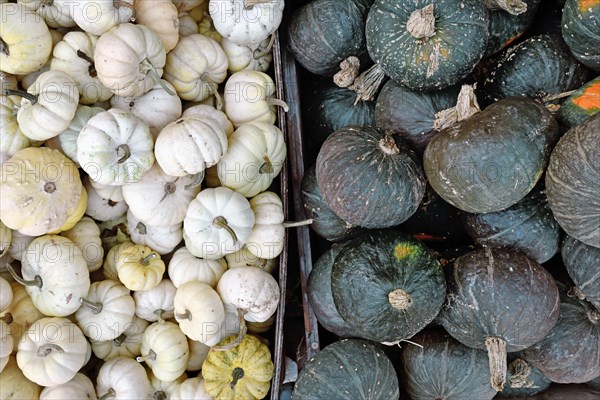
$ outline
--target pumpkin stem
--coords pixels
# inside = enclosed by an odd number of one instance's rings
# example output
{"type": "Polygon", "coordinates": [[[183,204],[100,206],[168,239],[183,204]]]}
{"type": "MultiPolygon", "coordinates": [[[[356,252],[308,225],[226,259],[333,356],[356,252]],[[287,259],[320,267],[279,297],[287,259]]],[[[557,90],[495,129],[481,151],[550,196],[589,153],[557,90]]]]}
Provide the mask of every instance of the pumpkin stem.
{"type": "Polygon", "coordinates": [[[255,5],[260,4],[268,3],[272,0],[244,0],[244,9],[248,10],[253,8],[255,5]]]}
{"type": "Polygon", "coordinates": [[[0,320],[4,321],[7,325],[9,325],[15,320],[10,312],[8,312],[1,317],[0,316],[0,320]]]}
{"type": "Polygon", "coordinates": [[[411,296],[407,292],[402,289],[396,289],[388,294],[388,300],[391,306],[399,310],[405,310],[409,308],[412,304],[412,300],[411,296]]]}
{"type": "Polygon", "coordinates": [[[585,300],[586,298],[585,294],[577,287],[572,287],[567,294],[569,297],[578,299],[579,300],[585,300]]]}
{"type": "Polygon", "coordinates": [[[12,277],[20,284],[24,286],[35,286],[39,288],[42,288],[43,284],[42,278],[38,275],[35,276],[33,280],[26,280],[19,276],[17,274],[11,265],[7,263],[6,268],[12,277]]]}
{"type": "Polygon", "coordinates": [[[270,106],[277,106],[282,107],[285,112],[287,112],[289,111],[289,107],[287,103],[284,101],[280,99],[274,98],[270,98],[266,101],[269,105],[270,106]]]}
{"type": "Polygon", "coordinates": [[[399,154],[400,151],[394,139],[393,138],[392,134],[386,134],[386,136],[379,141],[379,147],[382,152],[388,155],[394,155],[399,154]]]}
{"type": "Polygon", "coordinates": [[[235,390],[234,389],[239,380],[244,377],[244,371],[242,368],[236,367],[232,372],[232,380],[229,385],[231,390],[235,390]]]}
{"type": "Polygon", "coordinates": [[[291,228],[305,226],[312,224],[315,221],[312,219],[305,219],[307,220],[299,221],[293,221],[283,222],[282,224],[284,228],[291,228]]]}
{"type": "Polygon", "coordinates": [[[22,90],[8,89],[3,89],[2,94],[7,96],[12,95],[16,95],[26,99],[30,101],[32,105],[36,104],[38,101],[38,95],[35,95],[22,90]]]}
{"type": "Polygon", "coordinates": [[[46,343],[38,348],[37,353],[37,357],[47,357],[52,351],[56,351],[60,353],[64,353],[64,349],[56,344],[52,343],[46,343]]]}
{"type": "Polygon", "coordinates": [[[593,324],[597,324],[600,320],[600,312],[594,309],[590,309],[587,314],[587,315],[589,319],[593,324]]]}
{"type": "Polygon", "coordinates": [[[199,186],[200,186],[204,178],[204,170],[194,175],[193,176],[192,182],[184,186],[185,191],[186,190],[190,190],[199,186]]]}
{"type": "Polygon", "coordinates": [[[152,260],[158,257],[158,254],[154,252],[151,253],[144,257],[139,260],[139,264],[140,264],[144,266],[148,266],[152,260]]]}
{"type": "Polygon", "coordinates": [[[1,38],[0,39],[0,52],[5,55],[10,57],[10,53],[9,48],[6,42],[1,38]]]}
{"type": "Polygon", "coordinates": [[[154,400],[167,400],[168,398],[167,394],[163,391],[162,390],[154,392],[153,397],[154,400]]]}
{"type": "Polygon", "coordinates": [[[176,186],[174,182],[167,182],[166,184],[165,182],[164,189],[166,194],[172,194],[176,192],[176,186]]]}
{"type": "Polygon", "coordinates": [[[44,192],[51,194],[52,193],[56,190],[56,184],[53,182],[46,182],[43,187],[44,192]]]}
{"type": "Polygon", "coordinates": [[[236,338],[231,342],[223,345],[217,346],[213,346],[210,350],[219,351],[226,351],[236,347],[242,342],[246,335],[247,331],[247,326],[245,322],[244,316],[247,312],[243,310],[237,309],[240,328],[239,332],[236,338]]]}
{"type": "Polygon", "coordinates": [[[162,317],[165,311],[162,309],[157,309],[159,310],[155,310],[154,313],[155,314],[157,315],[157,321],[160,323],[164,323],[165,321],[162,317]]]}
{"type": "Polygon", "coordinates": [[[214,218],[213,222],[213,226],[214,226],[219,229],[224,229],[228,232],[232,239],[235,244],[239,241],[235,232],[228,224],[227,220],[222,216],[218,216],[214,218]]]}
{"type": "Polygon", "coordinates": [[[355,81],[359,74],[360,70],[360,61],[357,57],[353,56],[349,56],[340,63],[340,70],[334,75],[333,80],[338,87],[345,88],[349,87],[355,81]]]}
{"type": "Polygon", "coordinates": [[[548,102],[570,96],[577,91],[575,90],[570,90],[572,91],[563,92],[561,93],[548,95],[541,98],[541,101],[545,103],[548,102]]]}
{"type": "Polygon", "coordinates": [[[354,103],[355,106],[360,101],[369,101],[373,100],[378,92],[381,85],[385,79],[386,75],[382,67],[378,64],[375,64],[358,76],[358,78],[347,88],[357,93],[357,97],[354,103]]]}
{"type": "Polygon", "coordinates": [[[113,343],[116,347],[120,347],[125,341],[127,339],[127,335],[124,333],[113,339],[113,343]]]}
{"type": "Polygon", "coordinates": [[[512,388],[529,388],[533,386],[535,382],[527,380],[527,379],[531,373],[531,368],[527,362],[519,358],[510,363],[508,367],[510,377],[509,379],[509,383],[512,388]]]}
{"type": "Polygon", "coordinates": [[[144,362],[148,360],[152,360],[152,361],[156,360],[156,354],[151,348],[148,354],[144,356],[140,356],[136,357],[136,361],[139,362],[144,362]]]}
{"type": "Polygon", "coordinates": [[[192,319],[192,315],[189,310],[186,309],[185,313],[183,314],[175,313],[174,315],[177,320],[187,320],[191,321],[192,319]]]}
{"type": "Polygon", "coordinates": [[[257,60],[271,52],[273,46],[275,41],[275,33],[271,34],[270,39],[266,47],[260,51],[260,46],[256,49],[253,52],[253,57],[256,61],[257,60]]]}
{"type": "Polygon", "coordinates": [[[90,76],[91,77],[97,77],[97,73],[93,59],[92,59],[86,54],[82,51],[78,49],[76,53],[78,57],[89,63],[88,72],[90,76]]]}
{"type": "Polygon", "coordinates": [[[223,101],[217,89],[213,94],[215,97],[215,108],[219,111],[221,111],[223,107],[223,101]]]}
{"type": "Polygon", "coordinates": [[[407,31],[416,39],[424,41],[435,35],[435,24],[434,5],[430,4],[422,8],[412,12],[407,22],[406,27],[407,31]]]}
{"type": "Polygon", "coordinates": [[[488,354],[488,358],[491,377],[491,385],[497,392],[502,391],[506,380],[507,360],[506,343],[504,339],[497,337],[486,337],[485,343],[488,354]]]}
{"type": "Polygon", "coordinates": [[[143,235],[147,234],[147,230],[145,224],[144,224],[141,222],[139,222],[136,226],[135,230],[141,235],[143,235]]]}
{"type": "Polygon", "coordinates": [[[80,302],[84,305],[91,309],[94,314],[98,314],[102,311],[103,307],[103,303],[98,303],[92,302],[84,298],[80,298],[80,302]]]}
{"type": "Polygon", "coordinates": [[[433,125],[433,129],[439,131],[452,126],[456,123],[467,119],[481,110],[474,91],[474,85],[462,85],[461,89],[459,93],[456,106],[441,111],[436,113],[433,125]]]}
{"type": "Polygon", "coordinates": [[[523,13],[527,11],[527,5],[524,1],[518,0],[482,0],[483,4],[490,10],[495,10],[502,9],[513,15],[518,15],[523,13]]]}
{"type": "Polygon", "coordinates": [[[171,90],[165,83],[161,78],[156,69],[150,62],[147,58],[144,58],[140,64],[140,73],[147,74],[148,72],[152,73],[157,80],[160,85],[169,95],[174,96],[177,94],[171,90]]]}
{"type": "Polygon", "coordinates": [[[263,158],[264,162],[259,169],[259,173],[262,174],[270,174],[274,173],[273,165],[272,164],[268,156],[266,154],[263,158]]]}
{"type": "Polygon", "coordinates": [[[97,399],[100,400],[107,400],[107,399],[112,397],[116,397],[116,393],[115,393],[114,389],[110,388],[107,393],[106,393],[97,399]]]}
{"type": "Polygon", "coordinates": [[[120,144],[116,149],[117,155],[119,158],[116,162],[120,164],[127,160],[131,155],[130,147],[126,144],[120,144]]]}

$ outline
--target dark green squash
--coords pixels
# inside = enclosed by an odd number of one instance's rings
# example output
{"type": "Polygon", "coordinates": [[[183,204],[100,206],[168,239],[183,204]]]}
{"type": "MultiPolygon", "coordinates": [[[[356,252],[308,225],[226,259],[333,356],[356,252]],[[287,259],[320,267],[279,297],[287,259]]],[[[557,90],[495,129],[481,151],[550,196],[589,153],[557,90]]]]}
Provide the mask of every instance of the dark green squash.
{"type": "Polygon", "coordinates": [[[564,39],[575,58],[585,65],[597,71],[600,71],[600,2],[596,0],[567,0],[564,7],[562,17],[562,34],[564,39]]]}
{"type": "Polygon", "coordinates": [[[567,98],[560,107],[557,116],[560,121],[569,128],[579,125],[588,118],[600,111],[600,76],[585,84],[580,88],[567,98]]]}
{"type": "Polygon", "coordinates": [[[347,242],[344,249],[336,258],[332,267],[331,284],[334,303],[340,315],[359,337],[379,342],[394,343],[410,338],[421,330],[435,318],[443,304],[445,296],[445,280],[443,271],[433,252],[420,242],[408,235],[394,230],[371,231],[347,242]]]}
{"type": "Polygon", "coordinates": [[[298,400],[396,400],[400,397],[398,380],[393,365],[382,350],[375,345],[367,341],[355,339],[344,339],[327,346],[308,362],[298,375],[292,398],[298,400]]]}
{"type": "Polygon", "coordinates": [[[489,21],[487,10],[479,0],[416,0],[412,1],[394,0],[376,0],[370,10],[366,25],[367,48],[373,61],[379,64],[388,76],[400,84],[414,90],[439,90],[457,83],[471,72],[482,57],[487,45],[489,21]]]}
{"type": "Polygon", "coordinates": [[[425,151],[423,163],[426,174],[433,189],[447,202],[464,211],[474,213],[484,213],[501,211],[517,203],[531,191],[545,170],[551,150],[559,136],[558,124],[550,112],[541,104],[531,99],[515,97],[501,100],[469,118],[443,130],[430,141],[425,151]]]}
{"type": "Polygon", "coordinates": [[[295,11],[288,24],[288,47],[299,63],[307,70],[317,75],[332,76],[340,70],[340,62],[350,56],[356,56],[365,64],[369,61],[366,47],[364,26],[368,11],[373,0],[313,0],[295,11]]]}
{"type": "Polygon", "coordinates": [[[496,395],[496,391],[490,385],[490,376],[486,352],[481,350],[467,347],[454,339],[444,331],[439,329],[425,329],[410,340],[416,344],[407,343],[403,348],[400,360],[401,369],[400,374],[403,386],[412,400],[432,400],[436,399],[455,400],[475,399],[480,400],[492,399],[496,395]]]}
{"type": "Polygon", "coordinates": [[[576,287],[571,289],[571,294],[576,295],[580,300],[586,299],[600,311],[600,249],[585,244],[567,235],[563,241],[561,249],[562,257],[565,266],[576,287]]]}
{"type": "Polygon", "coordinates": [[[467,254],[455,260],[448,272],[448,303],[438,317],[446,331],[462,343],[472,348],[487,349],[491,376],[491,386],[500,392],[505,382],[507,366],[506,362],[507,352],[513,352],[525,349],[542,339],[552,328],[558,319],[560,298],[554,279],[546,270],[534,261],[519,253],[496,249],[485,248],[467,254]]]}
{"type": "Polygon", "coordinates": [[[567,287],[559,283],[560,293],[560,318],[551,331],[541,340],[522,352],[521,356],[538,369],[553,382],[560,383],[583,383],[600,376],[600,312],[593,307],[590,303],[576,299],[569,295],[567,287]]]}
{"type": "Polygon", "coordinates": [[[586,383],[589,387],[600,392],[600,375],[599,377],[592,380],[586,383]]]}
{"type": "Polygon", "coordinates": [[[560,246],[561,230],[554,218],[548,205],[545,194],[539,191],[532,191],[530,194],[513,206],[498,212],[482,214],[463,214],[463,223],[466,231],[475,242],[483,246],[506,248],[520,251],[541,264],[552,258],[558,251],[560,246]]]}
{"type": "Polygon", "coordinates": [[[375,119],[377,128],[386,132],[392,132],[412,143],[421,155],[430,139],[439,132],[439,119],[435,119],[437,113],[455,106],[459,90],[459,86],[453,86],[444,90],[428,92],[419,92],[410,90],[389,79],[381,90],[377,99],[375,111],[375,119]]]}
{"type": "Polygon", "coordinates": [[[324,200],[321,192],[317,184],[316,177],[315,167],[313,165],[305,171],[301,186],[301,194],[306,217],[313,220],[310,228],[320,236],[330,241],[336,242],[356,236],[362,232],[362,228],[350,224],[344,221],[332,212],[324,200]]]}
{"type": "Polygon", "coordinates": [[[502,391],[498,392],[498,398],[528,398],[544,391],[551,385],[551,381],[546,377],[536,368],[518,356],[518,353],[508,354],[508,361],[509,361],[505,386],[502,391]]]}
{"type": "Polygon", "coordinates": [[[344,243],[335,244],[314,263],[313,268],[309,276],[307,286],[307,295],[316,317],[319,323],[327,330],[339,336],[344,337],[352,336],[352,331],[339,314],[335,306],[331,289],[331,276],[332,266],[336,257],[346,247],[344,243]]]}
{"type": "Polygon", "coordinates": [[[328,137],[321,148],[317,158],[316,169],[317,182],[324,199],[332,211],[342,219],[352,224],[368,228],[383,228],[397,225],[405,221],[415,212],[425,193],[425,178],[415,153],[408,144],[391,135],[385,134],[372,127],[349,126],[338,130],[328,137]]]}
{"type": "Polygon", "coordinates": [[[484,81],[478,93],[483,104],[489,105],[501,99],[516,96],[522,96],[541,99],[549,95],[562,93],[578,88],[589,79],[588,70],[572,56],[567,46],[559,36],[553,35],[538,35],[507,49],[498,55],[498,60],[492,68],[490,74],[484,81]]]}
{"type": "Polygon", "coordinates": [[[485,57],[494,54],[513,43],[522,36],[531,25],[534,20],[541,0],[526,0],[527,10],[521,14],[515,15],[509,13],[504,10],[495,10],[490,12],[490,22],[489,31],[490,33],[486,50],[485,57]]]}
{"type": "Polygon", "coordinates": [[[549,205],[556,219],[560,225],[570,236],[591,246],[600,248],[600,198],[597,185],[600,181],[600,119],[599,112],[588,119],[580,125],[570,129],[560,140],[552,152],[545,179],[546,191],[549,205]]]}

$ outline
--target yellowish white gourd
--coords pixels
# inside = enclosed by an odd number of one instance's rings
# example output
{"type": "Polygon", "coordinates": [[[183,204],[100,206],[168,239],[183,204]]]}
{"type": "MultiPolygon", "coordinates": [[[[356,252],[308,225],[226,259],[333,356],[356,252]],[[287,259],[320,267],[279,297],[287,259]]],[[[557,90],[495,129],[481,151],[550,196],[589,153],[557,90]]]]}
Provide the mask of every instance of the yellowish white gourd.
{"type": "Polygon", "coordinates": [[[15,355],[10,356],[8,363],[0,374],[0,380],[2,383],[0,386],[0,399],[35,399],[39,398],[42,388],[38,385],[27,378],[25,376],[17,364],[15,355]]]}
{"type": "Polygon", "coordinates": [[[191,281],[180,286],[177,290],[174,300],[174,306],[175,318],[182,332],[189,338],[210,346],[217,344],[220,340],[220,333],[225,317],[225,312],[223,304],[220,297],[212,287],[205,283],[197,281],[191,281]]]}
{"type": "Polygon", "coordinates": [[[93,219],[87,216],[83,216],[74,227],[67,231],[61,233],[61,236],[68,238],[80,249],[83,257],[87,264],[89,272],[96,271],[102,267],[104,256],[104,251],[100,236],[100,229],[93,219]]]}
{"type": "Polygon", "coordinates": [[[9,358],[13,350],[14,342],[13,336],[11,334],[9,326],[4,320],[0,319],[0,373],[4,369],[9,361],[9,358]]]}
{"type": "Polygon", "coordinates": [[[255,50],[245,45],[239,45],[226,38],[223,38],[220,43],[228,58],[228,69],[231,74],[244,70],[251,70],[265,72],[269,69],[272,61],[272,54],[271,50],[273,42],[270,38],[264,39],[255,50]]]}
{"type": "Polygon", "coordinates": [[[148,321],[142,319],[134,315],[133,319],[127,324],[125,330],[120,335],[113,339],[104,341],[97,341],[90,338],[91,347],[95,356],[102,360],[108,360],[112,358],[120,357],[135,358],[141,354],[141,345],[143,333],[149,325],[148,321]]]}
{"type": "Polygon", "coordinates": [[[169,0],[138,0],[134,2],[136,23],[144,25],[153,30],[159,37],[164,48],[168,52],[174,48],[178,41],[179,37],[179,23],[177,7],[169,0]]]}
{"type": "Polygon", "coordinates": [[[227,269],[227,262],[222,258],[211,260],[196,257],[185,247],[181,247],[173,254],[168,266],[168,274],[173,283],[177,288],[186,283],[192,281],[198,281],[206,283],[214,288],[222,275],[227,269]]]}
{"type": "Polygon", "coordinates": [[[13,299],[10,305],[4,312],[0,312],[1,317],[8,325],[9,332],[12,336],[13,340],[13,351],[17,351],[17,346],[20,341],[23,334],[32,324],[44,316],[35,306],[31,298],[23,286],[16,282],[12,282],[10,285],[13,293],[13,299]]]}
{"type": "Polygon", "coordinates": [[[137,244],[143,245],[151,248],[160,255],[164,255],[172,252],[182,239],[183,233],[183,223],[166,226],[159,226],[149,225],[142,222],[128,209],[127,216],[127,230],[130,236],[131,241],[137,244]]]}
{"type": "Polygon", "coordinates": [[[98,397],[106,396],[105,398],[120,400],[143,399],[151,398],[153,391],[144,367],[132,358],[117,357],[106,361],[99,369],[96,386],[96,393],[98,397]]]}
{"type": "Polygon", "coordinates": [[[23,134],[19,126],[17,119],[18,110],[22,99],[18,96],[14,95],[9,96],[1,95],[0,98],[0,152],[5,153],[9,156],[11,156],[19,150],[32,146],[41,144],[41,142],[33,141],[23,134]]]}
{"type": "Polygon", "coordinates": [[[72,16],[77,25],[84,31],[99,36],[116,26],[134,19],[133,0],[121,0],[117,2],[110,0],[89,0],[85,2],[75,2],[72,9],[72,16]]]}
{"type": "Polygon", "coordinates": [[[278,195],[272,192],[267,191],[259,194],[250,200],[251,207],[256,217],[256,220],[250,237],[246,246],[250,253],[259,258],[266,259],[273,259],[279,256],[283,250],[285,233],[284,220],[283,205],[278,195]]]}
{"type": "Polygon", "coordinates": [[[173,393],[179,385],[187,379],[187,375],[185,372],[176,379],[172,381],[165,381],[161,380],[154,375],[151,369],[148,370],[148,375],[153,391],[153,399],[159,400],[160,399],[170,399],[173,393]]]}
{"type": "Polygon", "coordinates": [[[190,356],[188,362],[186,370],[189,371],[198,371],[202,368],[202,364],[204,361],[210,350],[210,347],[202,343],[188,338],[188,344],[190,352],[190,356]]]}
{"type": "Polygon", "coordinates": [[[85,375],[81,373],[77,373],[71,380],[63,384],[44,388],[40,394],[39,400],[55,400],[76,399],[97,400],[95,388],[91,380],[85,375]]]}
{"type": "Polygon", "coordinates": [[[143,291],[136,291],[132,294],[136,305],[136,315],[144,320],[152,322],[162,322],[174,318],[174,299],[177,289],[169,279],[163,279],[158,285],[151,289],[143,291]]]}
{"type": "Polygon", "coordinates": [[[183,382],[175,389],[171,395],[170,400],[211,400],[214,398],[205,390],[205,382],[203,378],[199,377],[195,377],[193,378],[188,378],[183,382]]]}
{"type": "Polygon", "coordinates": [[[111,193],[106,193],[102,195],[98,192],[97,185],[95,187],[88,175],[86,176],[83,182],[88,194],[87,203],[85,213],[97,221],[108,221],[117,219],[127,213],[128,207],[124,200],[116,201],[107,197],[111,193]]]}
{"type": "Polygon", "coordinates": [[[161,259],[159,254],[147,246],[139,245],[133,245],[125,248],[119,253],[115,267],[120,281],[130,290],[148,290],[154,288],[162,279],[165,269],[165,264],[161,259]]]}
{"type": "Polygon", "coordinates": [[[141,356],[137,357],[137,361],[144,362],[152,369],[152,373],[159,379],[166,382],[174,381],[184,373],[189,359],[189,349],[187,339],[177,324],[170,322],[155,322],[148,327],[144,333],[142,340],[141,356]]]}

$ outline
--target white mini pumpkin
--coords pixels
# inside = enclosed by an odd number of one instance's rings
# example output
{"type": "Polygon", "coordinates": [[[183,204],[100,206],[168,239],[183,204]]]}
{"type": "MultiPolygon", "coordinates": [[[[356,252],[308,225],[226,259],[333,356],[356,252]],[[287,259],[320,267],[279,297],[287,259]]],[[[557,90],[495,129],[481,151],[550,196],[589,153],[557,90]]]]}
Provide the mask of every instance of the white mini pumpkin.
{"type": "Polygon", "coordinates": [[[126,242],[116,244],[109,249],[105,258],[103,266],[103,273],[106,279],[110,279],[115,281],[119,281],[118,274],[116,269],[116,265],[120,258],[123,251],[129,247],[136,245],[130,241],[124,241],[126,242]]]}
{"type": "Polygon", "coordinates": [[[2,383],[0,386],[0,399],[38,399],[42,389],[40,386],[26,378],[17,364],[15,356],[10,356],[7,364],[3,371],[0,374],[0,380],[2,383]]]}
{"type": "Polygon", "coordinates": [[[2,319],[6,322],[12,321],[8,326],[9,332],[13,339],[13,351],[17,351],[17,346],[20,341],[23,334],[32,324],[44,316],[35,306],[31,298],[23,286],[16,282],[12,282],[11,287],[13,294],[13,300],[9,307],[4,312],[0,312],[2,319]]]}
{"type": "Polygon", "coordinates": [[[151,399],[153,392],[146,371],[142,365],[138,363],[135,359],[122,357],[116,357],[106,361],[101,367],[98,373],[96,388],[96,393],[100,399],[103,395],[105,399],[125,400],[140,399],[151,399]]]}
{"type": "Polygon", "coordinates": [[[190,352],[190,356],[188,362],[186,370],[189,371],[198,371],[202,369],[202,365],[208,354],[210,350],[210,347],[200,342],[192,340],[188,338],[188,344],[190,352]]]}
{"type": "Polygon", "coordinates": [[[161,255],[170,254],[182,240],[183,234],[183,223],[166,226],[159,226],[149,225],[142,222],[128,209],[127,216],[127,229],[131,239],[134,243],[149,247],[161,255]]]}
{"type": "Polygon", "coordinates": [[[124,200],[119,201],[115,201],[100,194],[92,183],[91,179],[87,175],[83,182],[85,188],[88,194],[88,199],[85,213],[97,221],[108,221],[115,220],[127,213],[128,207],[124,200]]]}
{"type": "Polygon", "coordinates": [[[130,290],[149,290],[156,286],[162,279],[165,269],[165,265],[157,252],[146,246],[136,244],[125,248],[118,254],[118,258],[115,266],[120,281],[130,290]]]}
{"type": "Polygon", "coordinates": [[[133,319],[128,323],[123,333],[111,340],[101,341],[90,340],[92,350],[95,356],[104,361],[117,357],[121,357],[135,358],[141,354],[141,343],[143,334],[150,323],[134,315],[133,319]]]}
{"type": "Polygon", "coordinates": [[[194,18],[187,12],[180,12],[178,16],[179,22],[179,36],[186,36],[198,33],[198,25],[194,18]]]}
{"type": "Polygon", "coordinates": [[[176,388],[171,395],[170,400],[213,400],[213,397],[206,391],[205,386],[205,382],[203,378],[199,377],[192,378],[188,378],[183,382],[176,388]]]}
{"type": "Polygon", "coordinates": [[[13,336],[11,334],[8,324],[4,320],[0,319],[0,373],[4,369],[9,361],[9,358],[13,350],[14,342],[13,336]]]}
{"type": "Polygon", "coordinates": [[[188,374],[184,373],[174,380],[169,382],[161,380],[153,374],[151,369],[148,370],[148,376],[152,387],[154,391],[153,398],[157,400],[162,399],[170,399],[173,392],[181,383],[187,379],[187,375],[188,374]]]}
{"type": "Polygon", "coordinates": [[[285,234],[283,205],[278,195],[269,191],[258,194],[249,201],[256,218],[252,233],[246,245],[250,253],[261,259],[273,259],[279,256],[283,250],[285,234]]]}
{"type": "Polygon", "coordinates": [[[10,305],[13,299],[13,295],[11,287],[9,282],[5,278],[0,277],[0,314],[6,311],[10,305]]]}
{"type": "Polygon", "coordinates": [[[185,283],[192,281],[198,281],[206,283],[214,288],[222,275],[227,269],[227,264],[223,258],[209,260],[195,257],[186,247],[181,247],[173,254],[168,266],[168,274],[175,287],[179,287],[185,283]]]}
{"type": "Polygon", "coordinates": [[[19,3],[23,4],[28,11],[36,13],[41,16],[49,27],[54,28],[68,28],[76,26],[76,24],[71,15],[72,3],[68,0],[54,0],[50,1],[46,0],[20,0],[19,3]]]}
{"type": "Polygon", "coordinates": [[[179,38],[179,26],[178,11],[175,5],[169,0],[138,0],[134,2],[136,22],[144,25],[153,30],[159,37],[163,46],[167,53],[173,49],[177,43],[179,38]]]}
{"type": "Polygon", "coordinates": [[[244,246],[238,251],[234,253],[226,255],[225,258],[226,259],[228,268],[235,268],[245,266],[251,266],[260,268],[272,274],[279,264],[278,262],[278,258],[270,259],[263,259],[258,257],[251,252],[249,250],[247,246],[244,246]]]}
{"type": "Polygon", "coordinates": [[[211,117],[216,120],[219,124],[224,130],[228,138],[234,131],[233,125],[225,113],[217,109],[213,106],[206,104],[198,104],[186,108],[182,115],[182,116],[186,117],[195,115],[202,116],[207,116],[211,117]]]}
{"type": "Polygon", "coordinates": [[[137,361],[141,362],[144,361],[151,369],[154,376],[162,381],[169,382],[174,381],[184,373],[189,359],[189,349],[187,339],[177,324],[170,322],[155,322],[148,327],[144,333],[142,340],[141,356],[137,357],[137,361]]]}
{"type": "Polygon", "coordinates": [[[95,388],[91,380],[85,375],[81,373],[77,373],[73,379],[63,384],[44,388],[41,393],[39,399],[42,400],[55,400],[76,399],[97,400],[95,388]]]}
{"type": "Polygon", "coordinates": [[[87,265],[90,272],[100,269],[103,263],[104,253],[100,236],[100,229],[93,219],[87,216],[83,216],[74,227],[67,231],[62,232],[60,235],[69,239],[78,246],[87,265]]]}
{"type": "Polygon", "coordinates": [[[212,20],[206,11],[205,17],[200,20],[198,24],[198,33],[211,38],[218,42],[220,44],[223,38],[220,34],[215,28],[212,20]]]}
{"type": "Polygon", "coordinates": [[[177,289],[169,279],[163,279],[158,285],[151,289],[144,291],[136,291],[132,294],[136,304],[136,315],[144,320],[152,322],[158,321],[163,322],[174,317],[174,298],[177,289]]]}
{"type": "Polygon", "coordinates": [[[14,259],[20,261],[25,250],[29,244],[35,237],[33,236],[25,235],[16,230],[11,231],[12,236],[8,254],[14,259]]]}
{"type": "Polygon", "coordinates": [[[228,58],[228,71],[232,74],[244,70],[253,70],[263,72],[267,72],[272,62],[272,54],[271,50],[272,46],[272,41],[268,38],[261,42],[257,48],[253,49],[245,45],[239,45],[224,37],[221,41],[221,45],[228,58]]]}
{"type": "Polygon", "coordinates": [[[73,3],[72,16],[77,25],[85,32],[99,36],[116,26],[125,22],[133,20],[135,13],[133,7],[133,0],[121,0],[117,1],[111,0],[89,0],[82,2],[73,3]]]}
{"type": "Polygon", "coordinates": [[[23,134],[19,126],[17,118],[18,111],[21,100],[19,96],[14,95],[8,96],[0,95],[0,152],[5,153],[9,156],[24,148],[42,143],[33,141],[23,134]]]}
{"type": "Polygon", "coordinates": [[[87,176],[84,180],[84,186],[88,181],[98,195],[105,199],[110,200],[114,202],[124,202],[124,199],[122,190],[122,186],[118,186],[106,185],[94,181],[89,179],[87,176]]]}
{"type": "MultiPolygon", "coordinates": [[[[8,253],[11,245],[12,239],[12,230],[7,227],[0,221],[0,257],[2,257],[8,253]]],[[[2,308],[0,305],[0,311],[2,308]]]]}

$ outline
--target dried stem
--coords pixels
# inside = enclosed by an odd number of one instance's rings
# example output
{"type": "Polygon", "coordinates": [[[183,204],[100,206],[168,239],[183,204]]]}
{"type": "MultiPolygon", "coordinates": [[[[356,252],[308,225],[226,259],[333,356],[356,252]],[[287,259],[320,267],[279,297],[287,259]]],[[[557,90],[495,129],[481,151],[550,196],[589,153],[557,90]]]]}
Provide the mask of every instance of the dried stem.
{"type": "Polygon", "coordinates": [[[360,70],[360,60],[354,56],[350,56],[342,61],[340,64],[340,71],[335,74],[333,78],[334,83],[339,87],[344,88],[349,87],[355,81],[359,74],[360,70]]]}
{"type": "Polygon", "coordinates": [[[64,349],[56,344],[52,343],[46,343],[38,348],[37,353],[37,357],[47,357],[53,351],[59,352],[60,353],[64,353],[64,349]]]}
{"type": "Polygon", "coordinates": [[[234,244],[238,242],[238,238],[236,233],[235,232],[228,224],[227,220],[222,216],[218,216],[214,218],[213,222],[213,226],[214,226],[219,229],[224,229],[228,232],[232,239],[234,243],[234,244]]]}
{"type": "Polygon", "coordinates": [[[152,260],[156,259],[158,256],[158,254],[154,252],[151,253],[144,257],[139,260],[139,264],[143,265],[144,266],[148,266],[152,260]]]}
{"type": "Polygon", "coordinates": [[[436,34],[435,27],[434,5],[430,4],[420,9],[416,10],[412,12],[407,22],[406,27],[407,31],[416,39],[424,41],[436,34]]]}
{"type": "Polygon", "coordinates": [[[245,337],[247,332],[247,328],[244,317],[247,311],[237,309],[238,314],[238,318],[240,326],[240,330],[236,338],[231,342],[224,345],[217,346],[213,346],[211,350],[218,351],[226,351],[231,349],[237,346],[242,342],[245,337]]]}
{"type": "Polygon", "coordinates": [[[35,276],[33,280],[26,280],[19,276],[17,274],[11,265],[7,263],[6,268],[12,277],[20,284],[24,286],[35,286],[39,288],[42,288],[43,284],[42,278],[38,275],[35,276]]]}
{"type": "Polygon", "coordinates": [[[128,144],[120,144],[116,149],[117,155],[119,158],[116,162],[120,164],[124,162],[131,156],[131,152],[129,147],[128,144]]]}
{"type": "Polygon", "coordinates": [[[114,389],[110,388],[107,393],[106,393],[97,399],[100,400],[107,400],[107,399],[112,397],[116,397],[116,393],[115,393],[114,389]]]}
{"type": "Polygon", "coordinates": [[[497,337],[486,337],[485,343],[488,353],[488,358],[491,377],[491,386],[497,391],[502,391],[506,380],[507,360],[506,343],[504,339],[497,337]]]}
{"type": "Polygon", "coordinates": [[[136,357],[136,361],[139,362],[145,362],[145,361],[149,360],[153,361],[156,360],[156,354],[151,348],[149,352],[147,355],[141,356],[136,357]]]}
{"type": "Polygon", "coordinates": [[[84,298],[80,298],[80,302],[85,306],[91,309],[94,314],[98,314],[102,311],[103,307],[103,303],[98,303],[92,302],[84,298]]]}
{"type": "Polygon", "coordinates": [[[77,50],[76,55],[77,53],[77,56],[90,64],[88,68],[88,72],[91,78],[92,77],[97,77],[97,73],[93,59],[91,58],[81,50],[77,50]]]}
{"type": "Polygon", "coordinates": [[[348,88],[356,92],[358,94],[354,104],[356,105],[360,101],[370,101],[374,99],[378,91],[386,76],[384,70],[379,64],[375,64],[370,68],[362,73],[348,88]]]}
{"type": "Polygon", "coordinates": [[[26,99],[30,101],[32,105],[36,104],[38,101],[38,95],[35,95],[22,90],[8,89],[3,89],[2,94],[7,96],[12,95],[20,96],[21,97],[26,99]]]}
{"type": "Polygon", "coordinates": [[[291,228],[305,226],[312,224],[315,221],[312,219],[305,219],[307,220],[299,221],[291,221],[283,222],[282,224],[284,228],[291,228]]]}
{"type": "Polygon", "coordinates": [[[402,289],[396,289],[388,294],[388,300],[390,304],[393,307],[399,310],[405,310],[409,308],[412,304],[412,300],[411,296],[407,292],[402,289]]]}

